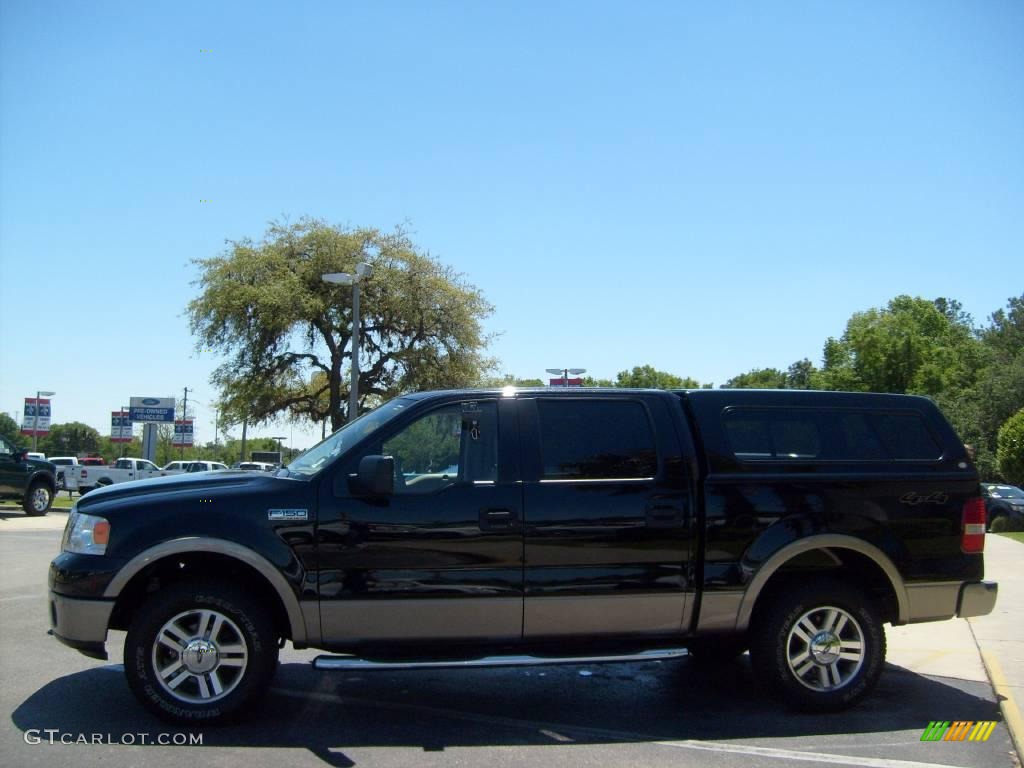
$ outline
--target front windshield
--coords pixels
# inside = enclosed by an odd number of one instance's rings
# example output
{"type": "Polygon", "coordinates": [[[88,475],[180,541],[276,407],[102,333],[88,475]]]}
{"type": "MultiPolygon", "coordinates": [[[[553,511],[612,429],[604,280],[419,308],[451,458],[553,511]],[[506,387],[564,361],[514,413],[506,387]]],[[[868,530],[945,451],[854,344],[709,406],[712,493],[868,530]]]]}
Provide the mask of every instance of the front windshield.
{"type": "Polygon", "coordinates": [[[311,475],[321,470],[343,451],[407,410],[413,404],[409,398],[399,398],[390,401],[372,411],[362,415],[299,456],[285,468],[289,474],[311,475]]]}
{"type": "Polygon", "coordinates": [[[988,488],[990,495],[995,498],[1001,498],[1024,499],[1024,491],[1014,486],[996,485],[990,485],[988,488]]]}

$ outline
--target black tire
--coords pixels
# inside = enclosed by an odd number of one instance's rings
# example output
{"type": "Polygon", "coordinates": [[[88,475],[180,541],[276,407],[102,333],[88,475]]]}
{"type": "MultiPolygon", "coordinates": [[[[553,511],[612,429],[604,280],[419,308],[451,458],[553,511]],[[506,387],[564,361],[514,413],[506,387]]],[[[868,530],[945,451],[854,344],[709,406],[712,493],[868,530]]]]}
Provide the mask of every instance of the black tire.
{"type": "Polygon", "coordinates": [[[884,630],[877,607],[859,590],[840,582],[829,579],[809,583],[784,585],[761,610],[755,611],[755,624],[752,628],[751,656],[755,674],[760,683],[795,708],[806,711],[835,712],[851,706],[869,693],[876,683],[884,665],[886,646],[884,630]],[[818,641],[810,645],[806,640],[818,641]]]}
{"type": "Polygon", "coordinates": [[[133,618],[124,644],[124,666],[129,688],[150,711],[167,721],[187,724],[224,722],[240,714],[257,702],[269,684],[276,669],[278,657],[277,638],[269,612],[241,588],[229,583],[206,583],[189,581],[171,585],[153,594],[133,618]],[[184,653],[173,650],[161,637],[173,638],[175,631],[179,634],[179,647],[184,646],[184,653]],[[165,670],[162,678],[158,666],[165,670]],[[205,620],[205,630],[199,626],[205,620]]]}
{"type": "Polygon", "coordinates": [[[696,638],[687,642],[688,654],[701,664],[717,665],[730,662],[742,655],[749,649],[749,640],[745,635],[739,636],[722,635],[696,638]]]}
{"type": "Polygon", "coordinates": [[[27,516],[42,516],[46,515],[52,505],[53,497],[53,489],[43,482],[38,480],[30,484],[25,494],[22,504],[23,508],[27,516]]]}

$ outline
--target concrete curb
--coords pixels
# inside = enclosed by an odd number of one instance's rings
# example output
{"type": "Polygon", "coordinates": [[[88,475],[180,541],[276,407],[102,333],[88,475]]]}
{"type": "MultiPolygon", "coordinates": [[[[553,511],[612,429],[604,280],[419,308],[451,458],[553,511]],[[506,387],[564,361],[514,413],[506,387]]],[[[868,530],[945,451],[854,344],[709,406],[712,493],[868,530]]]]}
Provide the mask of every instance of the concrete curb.
{"type": "Polygon", "coordinates": [[[1024,718],[998,661],[993,654],[987,651],[981,650],[981,657],[990,681],[997,696],[1010,737],[1018,755],[1024,754],[1024,718]]]}

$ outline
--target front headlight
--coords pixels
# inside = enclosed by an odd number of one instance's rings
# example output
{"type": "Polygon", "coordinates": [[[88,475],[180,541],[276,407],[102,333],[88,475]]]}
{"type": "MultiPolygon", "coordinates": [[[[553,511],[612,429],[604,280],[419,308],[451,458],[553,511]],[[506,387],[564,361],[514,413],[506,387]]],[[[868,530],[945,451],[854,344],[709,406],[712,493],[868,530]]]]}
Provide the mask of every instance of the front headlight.
{"type": "Polygon", "coordinates": [[[66,552],[79,554],[98,555],[104,555],[109,541],[110,529],[110,523],[102,517],[80,513],[73,510],[66,526],[62,549],[66,552]]]}

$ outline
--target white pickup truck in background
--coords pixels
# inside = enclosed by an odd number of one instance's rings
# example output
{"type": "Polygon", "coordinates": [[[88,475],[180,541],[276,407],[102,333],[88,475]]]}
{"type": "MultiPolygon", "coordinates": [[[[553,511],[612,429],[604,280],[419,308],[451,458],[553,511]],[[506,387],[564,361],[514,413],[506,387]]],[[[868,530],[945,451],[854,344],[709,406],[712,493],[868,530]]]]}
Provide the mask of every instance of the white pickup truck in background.
{"type": "Polygon", "coordinates": [[[65,471],[65,487],[69,490],[77,490],[81,495],[96,488],[129,481],[178,474],[180,470],[163,470],[148,460],[137,458],[120,458],[111,466],[80,466],[68,467],[65,471]]]}

